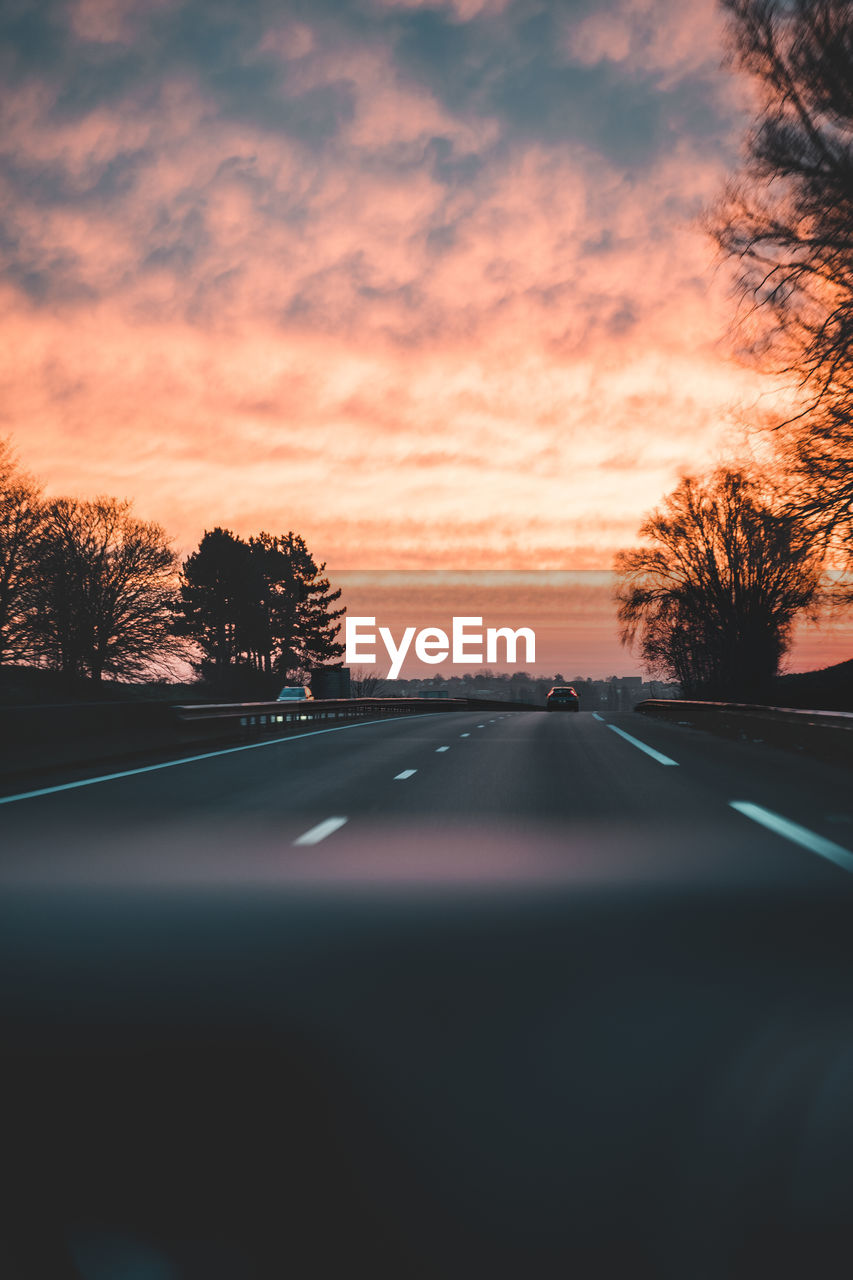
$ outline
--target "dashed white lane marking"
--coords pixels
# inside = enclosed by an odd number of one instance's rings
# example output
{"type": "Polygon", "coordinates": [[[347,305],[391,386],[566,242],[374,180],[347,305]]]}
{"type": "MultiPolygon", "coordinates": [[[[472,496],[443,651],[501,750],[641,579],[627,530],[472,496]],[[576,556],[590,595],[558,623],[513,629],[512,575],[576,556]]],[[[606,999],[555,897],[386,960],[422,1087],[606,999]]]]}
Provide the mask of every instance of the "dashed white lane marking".
{"type": "Polygon", "coordinates": [[[853,853],[833,842],[804,827],[754,803],[743,801],[731,801],[730,806],[744,816],[761,825],[788,840],[832,862],[847,872],[853,872],[853,853]]]}
{"type": "Polygon", "coordinates": [[[597,712],[593,712],[592,715],[595,719],[605,724],[604,718],[597,712]]]}
{"type": "Polygon", "coordinates": [[[409,769],[403,771],[395,776],[394,780],[405,780],[413,776],[418,771],[414,769],[409,769]]]}
{"type": "Polygon", "coordinates": [[[440,753],[448,751],[450,749],[449,746],[441,746],[436,749],[436,753],[440,753]]]}
{"type": "Polygon", "coordinates": [[[479,729],[481,729],[485,728],[485,724],[480,724],[476,727],[479,729]]]}
{"type": "MultiPolygon", "coordinates": [[[[379,724],[388,724],[388,719],[365,720],[318,730],[221,749],[122,771],[6,796],[0,796],[0,805],[81,788],[115,780],[139,775],[246,751],[294,742],[328,733],[343,731],[379,724]]],[[[425,716],[442,713],[420,713],[425,716]]]]}
{"type": "Polygon", "coordinates": [[[295,846],[315,845],[342,827],[347,821],[347,816],[331,817],[321,822],[302,834],[293,842],[295,846]]]}
{"type": "Polygon", "coordinates": [[[463,733],[459,734],[460,738],[466,738],[470,736],[470,733],[465,732],[467,733],[463,733]]]}
{"type": "Polygon", "coordinates": [[[661,764],[671,766],[677,766],[678,762],[659,752],[645,743],[635,738],[620,728],[612,724],[607,724],[607,727],[637,748],[661,764]]]}

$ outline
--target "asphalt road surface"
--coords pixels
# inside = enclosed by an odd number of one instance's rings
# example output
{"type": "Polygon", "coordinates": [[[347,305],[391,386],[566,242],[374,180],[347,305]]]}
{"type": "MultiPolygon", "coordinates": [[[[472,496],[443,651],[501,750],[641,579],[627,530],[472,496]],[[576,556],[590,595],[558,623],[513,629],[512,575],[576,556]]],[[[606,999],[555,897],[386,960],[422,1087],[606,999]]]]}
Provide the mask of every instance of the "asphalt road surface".
{"type": "Polygon", "coordinates": [[[0,1014],[4,1031],[5,1274],[98,1280],[341,1275],[341,1268],[394,1277],[521,1276],[744,1277],[849,1275],[853,1181],[853,790],[849,771],[752,742],[737,743],[631,714],[445,713],[333,727],[185,759],[44,777],[0,798],[0,1014]]]}

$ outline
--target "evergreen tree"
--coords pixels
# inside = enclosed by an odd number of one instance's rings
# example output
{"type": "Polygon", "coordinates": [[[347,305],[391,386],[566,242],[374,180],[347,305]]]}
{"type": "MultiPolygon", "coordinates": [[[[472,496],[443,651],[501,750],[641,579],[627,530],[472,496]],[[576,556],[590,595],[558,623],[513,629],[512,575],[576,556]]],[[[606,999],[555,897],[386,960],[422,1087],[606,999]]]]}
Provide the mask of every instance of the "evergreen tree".
{"type": "Polygon", "coordinates": [[[253,629],[257,658],[265,671],[271,670],[282,679],[301,682],[312,668],[340,660],[344,648],[336,640],[344,610],[333,608],[342,592],[333,589],[324,574],[325,564],[318,566],[302,538],[292,532],[278,536],[262,533],[249,543],[255,563],[256,605],[253,629]]]}
{"type": "Polygon", "coordinates": [[[283,681],[304,682],[313,667],[340,660],[344,648],[336,640],[344,610],[333,608],[341,593],[333,590],[300,536],[291,532],[276,536],[263,532],[245,542],[229,531],[218,528],[205,534],[198,550],[185,561],[175,631],[193,638],[202,650],[201,672],[222,684],[237,676],[245,687],[269,694],[283,681]]]}
{"type": "Polygon", "coordinates": [[[251,551],[246,543],[228,530],[217,527],[205,533],[197,551],[186,559],[182,568],[182,578],[174,628],[177,634],[192,638],[202,651],[201,673],[219,681],[241,660],[251,627],[252,577],[251,551]]]}

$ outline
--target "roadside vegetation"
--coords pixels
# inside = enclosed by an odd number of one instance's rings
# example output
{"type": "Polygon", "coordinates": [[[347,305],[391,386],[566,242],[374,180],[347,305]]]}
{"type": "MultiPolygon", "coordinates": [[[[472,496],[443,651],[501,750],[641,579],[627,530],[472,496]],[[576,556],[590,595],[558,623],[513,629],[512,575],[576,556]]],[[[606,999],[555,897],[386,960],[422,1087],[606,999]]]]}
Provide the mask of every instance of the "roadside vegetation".
{"type": "Polygon", "coordinates": [[[760,111],[747,141],[744,165],[708,216],[707,228],[723,257],[734,265],[736,306],[731,323],[739,348],[756,366],[786,383],[790,410],[754,428],[772,443],[772,459],[764,475],[734,463],[709,476],[686,476],[639,530],[644,545],[618,555],[616,592],[623,643],[636,647],[650,672],[679,681],[686,696],[760,701],[769,695],[798,617],[813,615],[819,604],[851,599],[837,584],[853,567],[853,4],[848,0],[722,0],[729,17],[729,57],[732,70],[749,75],[760,91],[760,111]],[[827,571],[836,571],[834,592],[820,591],[827,571]]]}
{"type": "Polygon", "coordinates": [[[789,511],[774,508],[772,495],[763,494],[758,483],[739,471],[720,470],[703,482],[686,477],[639,531],[647,546],[622,553],[616,560],[618,613],[623,641],[637,644],[646,666],[669,673],[680,683],[684,697],[743,700],[767,697],[791,638],[792,625],[799,614],[813,611],[819,599],[822,552],[808,529],[789,511]]]}
{"type": "Polygon", "coordinates": [[[246,542],[224,529],[205,533],[198,550],[181,563],[162,527],[135,517],[131,503],[113,498],[46,498],[37,480],[19,467],[8,441],[0,441],[0,673],[13,701],[25,688],[44,689],[47,676],[57,696],[68,697],[83,689],[96,693],[104,681],[151,686],[195,673],[211,696],[268,697],[285,681],[303,683],[310,668],[339,661],[344,648],[335,640],[343,610],[333,607],[338,597],[300,536],[291,532],[278,536],[262,533],[246,542]]]}
{"type": "Polygon", "coordinates": [[[174,631],[194,642],[203,655],[198,663],[199,674],[219,691],[270,696],[285,681],[303,684],[312,668],[340,662],[345,648],[336,639],[344,609],[334,607],[342,592],[332,588],[301,537],[291,532],[279,537],[264,533],[245,541],[221,527],[205,533],[198,549],[183,564],[179,591],[175,606],[174,631]]]}

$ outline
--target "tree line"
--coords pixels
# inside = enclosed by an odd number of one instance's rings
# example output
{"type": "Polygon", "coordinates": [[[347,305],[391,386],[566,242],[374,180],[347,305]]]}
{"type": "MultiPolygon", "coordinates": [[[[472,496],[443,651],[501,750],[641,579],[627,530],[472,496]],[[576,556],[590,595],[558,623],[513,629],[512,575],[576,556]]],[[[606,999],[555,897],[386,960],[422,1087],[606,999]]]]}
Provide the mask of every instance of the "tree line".
{"type": "Polygon", "coordinates": [[[637,646],[649,670],[680,683],[687,697],[758,699],[766,694],[788,648],[796,618],[815,614],[828,595],[822,585],[826,568],[849,570],[853,561],[853,4],[848,0],[722,0],[729,21],[729,63],[757,82],[762,106],[747,142],[745,164],[707,217],[707,228],[722,256],[736,264],[734,329],[740,349],[760,368],[785,379],[794,408],[755,429],[770,434],[772,462],[760,472],[733,463],[705,476],[687,476],[640,528],[643,545],[616,557],[617,601],[623,643],[637,646]]]}
{"type": "Polygon", "coordinates": [[[29,664],[59,671],[71,679],[144,678],[174,672],[176,663],[188,663],[220,692],[267,695],[284,681],[303,682],[313,667],[338,662],[344,650],[336,639],[343,610],[334,606],[339,597],[299,535],[261,533],[247,541],[220,527],[205,533],[197,550],[181,563],[161,525],[136,518],[129,502],[103,496],[92,500],[45,498],[38,482],[18,466],[9,442],[0,440],[0,665],[29,664]]]}
{"type": "Polygon", "coordinates": [[[303,683],[313,668],[339,662],[345,649],[336,639],[344,609],[335,607],[342,591],[333,589],[301,537],[292,532],[279,536],[262,533],[245,541],[227,530],[218,527],[204,535],[197,551],[184,560],[174,628],[177,634],[191,638],[204,652],[199,668],[202,675],[218,687],[238,685],[244,690],[271,691],[285,679],[303,683]]]}

